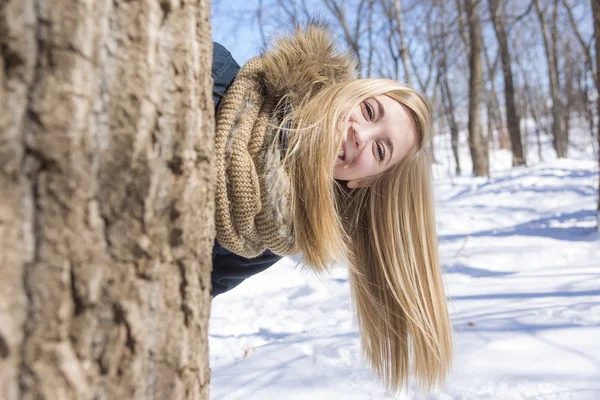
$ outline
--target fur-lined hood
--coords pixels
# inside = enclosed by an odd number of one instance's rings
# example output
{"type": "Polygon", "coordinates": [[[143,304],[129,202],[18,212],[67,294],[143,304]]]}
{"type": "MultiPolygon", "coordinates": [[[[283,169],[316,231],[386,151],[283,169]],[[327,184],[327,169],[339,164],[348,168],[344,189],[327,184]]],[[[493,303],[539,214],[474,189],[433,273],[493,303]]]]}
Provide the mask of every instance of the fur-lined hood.
{"type": "Polygon", "coordinates": [[[282,159],[283,139],[274,127],[281,123],[283,114],[303,105],[325,88],[355,77],[356,65],[349,53],[338,50],[329,30],[318,24],[311,24],[303,28],[297,27],[291,34],[277,38],[263,54],[248,61],[241,69],[223,97],[217,116],[215,138],[215,151],[217,159],[216,221],[218,241],[227,249],[241,256],[252,258],[268,249],[277,254],[290,255],[304,250],[297,248],[294,231],[294,217],[291,206],[292,183],[282,159]]]}
{"type": "Polygon", "coordinates": [[[279,99],[284,97],[292,104],[299,104],[311,97],[325,86],[347,80],[355,76],[357,63],[348,53],[337,49],[331,33],[324,25],[314,23],[304,27],[296,27],[293,33],[274,39],[272,45],[262,53],[263,79],[267,97],[272,96],[279,99]]]}

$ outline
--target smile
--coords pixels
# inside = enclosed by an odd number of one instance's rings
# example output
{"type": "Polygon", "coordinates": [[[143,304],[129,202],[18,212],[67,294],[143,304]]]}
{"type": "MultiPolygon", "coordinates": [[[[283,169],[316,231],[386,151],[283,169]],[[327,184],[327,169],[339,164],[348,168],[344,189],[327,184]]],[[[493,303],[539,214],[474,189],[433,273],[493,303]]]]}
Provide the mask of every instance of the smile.
{"type": "Polygon", "coordinates": [[[342,145],[338,153],[338,158],[343,161],[345,161],[346,155],[346,151],[345,147],[346,145],[346,141],[343,141],[342,145]]]}

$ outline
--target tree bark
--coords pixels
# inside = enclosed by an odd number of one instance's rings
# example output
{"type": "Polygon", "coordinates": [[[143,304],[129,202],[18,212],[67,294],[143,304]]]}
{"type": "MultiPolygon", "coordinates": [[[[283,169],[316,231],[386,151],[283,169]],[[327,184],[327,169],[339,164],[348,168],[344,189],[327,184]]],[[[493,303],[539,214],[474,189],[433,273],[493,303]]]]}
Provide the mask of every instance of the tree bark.
{"type": "Polygon", "coordinates": [[[504,23],[504,13],[500,14],[500,6],[501,0],[489,0],[490,11],[499,47],[502,64],[502,68],[504,80],[504,89],[507,125],[511,142],[513,157],[512,162],[513,166],[526,164],[526,159],[523,150],[520,128],[520,122],[518,114],[516,110],[511,60],[506,31],[504,23]]]}
{"type": "Polygon", "coordinates": [[[207,329],[210,300],[211,251],[214,237],[213,111],[210,74],[212,47],[209,17],[209,0],[144,2],[71,0],[5,0],[0,6],[0,164],[0,398],[5,399],[208,399],[207,329]]]}
{"type": "Polygon", "coordinates": [[[564,111],[561,100],[560,93],[557,65],[555,46],[551,41],[550,35],[548,31],[548,25],[544,17],[539,0],[534,0],[535,5],[542,32],[544,47],[546,54],[550,88],[550,93],[552,100],[552,115],[553,119],[552,126],[553,139],[554,147],[557,153],[557,157],[562,158],[567,157],[568,141],[565,124],[564,111]]]}
{"type": "Polygon", "coordinates": [[[483,140],[480,109],[482,101],[482,86],[483,78],[481,54],[482,48],[482,35],[480,22],[478,12],[478,0],[465,0],[465,10],[467,14],[467,24],[469,28],[469,67],[470,71],[469,86],[469,120],[468,124],[469,136],[469,145],[473,166],[473,172],[475,176],[489,176],[489,170],[488,149],[486,141],[483,140]]]}

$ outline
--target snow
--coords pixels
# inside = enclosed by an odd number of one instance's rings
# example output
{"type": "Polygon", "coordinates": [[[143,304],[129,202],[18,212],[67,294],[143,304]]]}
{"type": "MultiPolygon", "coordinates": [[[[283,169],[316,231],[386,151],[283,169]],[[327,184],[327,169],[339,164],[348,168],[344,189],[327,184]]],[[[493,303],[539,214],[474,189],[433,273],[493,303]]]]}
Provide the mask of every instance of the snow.
{"type": "MultiPolygon", "coordinates": [[[[528,156],[530,167],[510,168],[510,152],[494,149],[491,154],[491,179],[467,177],[471,169],[468,148],[462,142],[460,154],[464,176],[454,177],[448,136],[436,137],[435,185],[440,253],[445,276],[449,308],[454,330],[454,359],[452,371],[446,384],[427,397],[413,385],[395,397],[402,399],[600,399],[600,235],[596,229],[596,190],[599,177],[592,138],[581,133],[570,150],[570,158],[558,160],[552,156],[549,137],[543,137],[544,161],[538,160],[535,138],[530,138],[528,156]]],[[[347,270],[339,265],[322,279],[299,267],[293,259],[285,258],[265,272],[249,279],[237,288],[213,300],[209,330],[211,378],[211,399],[394,399],[367,368],[361,356],[358,335],[351,306],[347,270]]]]}

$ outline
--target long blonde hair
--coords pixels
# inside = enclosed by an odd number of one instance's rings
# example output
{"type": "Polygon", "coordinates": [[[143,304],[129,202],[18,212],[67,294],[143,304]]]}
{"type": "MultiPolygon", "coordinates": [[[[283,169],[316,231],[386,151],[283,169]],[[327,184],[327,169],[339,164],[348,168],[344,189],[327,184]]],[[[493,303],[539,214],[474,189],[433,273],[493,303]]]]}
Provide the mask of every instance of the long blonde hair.
{"type": "Polygon", "coordinates": [[[289,150],[284,160],[292,178],[292,194],[295,240],[307,265],[319,273],[334,261],[349,264],[352,293],[361,337],[363,353],[378,377],[394,392],[406,386],[411,375],[422,388],[428,391],[444,381],[451,365],[452,349],[452,335],[439,259],[431,179],[431,163],[426,144],[431,138],[431,110],[426,100],[416,91],[395,81],[380,79],[356,79],[326,87],[305,103],[288,113],[279,127],[289,131],[289,150]],[[369,187],[350,190],[333,179],[333,165],[341,145],[342,131],[353,109],[365,99],[384,94],[409,108],[417,137],[417,146],[390,170],[373,178],[369,187]]]}

